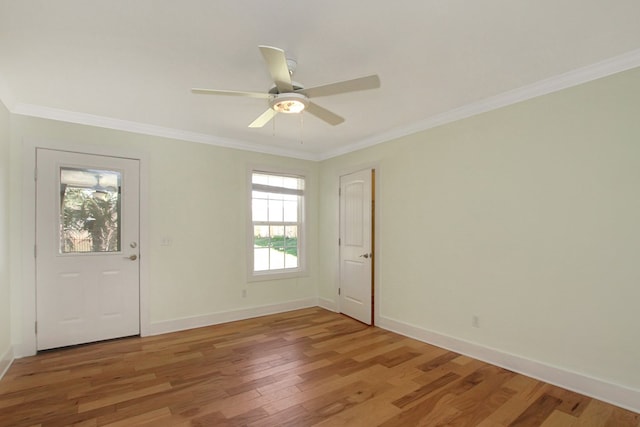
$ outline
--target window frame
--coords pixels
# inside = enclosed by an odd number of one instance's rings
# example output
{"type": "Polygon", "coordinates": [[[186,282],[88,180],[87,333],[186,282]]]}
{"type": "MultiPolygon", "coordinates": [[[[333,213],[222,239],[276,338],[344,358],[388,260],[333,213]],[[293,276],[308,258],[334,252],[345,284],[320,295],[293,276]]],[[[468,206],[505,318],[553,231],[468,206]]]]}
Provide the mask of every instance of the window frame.
{"type": "Polygon", "coordinates": [[[248,202],[247,227],[247,282],[254,282],[300,277],[307,275],[307,266],[306,259],[307,255],[306,236],[306,207],[308,198],[309,184],[309,179],[306,171],[261,166],[250,166],[247,171],[247,198],[248,202]],[[294,268],[278,269],[259,271],[254,271],[254,231],[253,210],[253,173],[296,178],[302,179],[304,184],[303,193],[298,208],[298,213],[299,217],[297,222],[298,244],[298,266],[294,268]]]}

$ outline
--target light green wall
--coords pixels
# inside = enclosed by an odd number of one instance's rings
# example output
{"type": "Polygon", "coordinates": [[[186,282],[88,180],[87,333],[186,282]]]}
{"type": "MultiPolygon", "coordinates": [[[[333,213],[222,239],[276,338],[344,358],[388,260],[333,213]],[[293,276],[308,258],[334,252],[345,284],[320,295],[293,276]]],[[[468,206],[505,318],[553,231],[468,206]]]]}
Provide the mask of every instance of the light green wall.
{"type": "Polygon", "coordinates": [[[2,358],[7,353],[11,346],[10,299],[9,264],[9,177],[10,157],[9,153],[10,141],[10,116],[8,111],[2,102],[0,102],[0,367],[2,364],[2,358]]]}
{"type": "MultiPolygon", "coordinates": [[[[152,323],[313,297],[334,301],[337,287],[338,181],[339,174],[376,163],[378,174],[378,271],[380,316],[634,389],[640,388],[640,331],[637,320],[640,271],[640,195],[640,70],[633,70],[319,163],[283,158],[149,136],[11,115],[11,266],[21,266],[22,146],[23,139],[128,148],[149,154],[150,307],[152,323]],[[310,171],[309,207],[310,275],[306,278],[246,284],[246,165],[255,163],[310,171]],[[471,328],[471,316],[479,316],[481,328],[471,328]],[[172,246],[160,246],[162,236],[172,237],[172,246]],[[241,290],[247,288],[249,297],[242,299],[241,290]]],[[[19,267],[11,270],[13,341],[19,340],[22,301],[19,267]]],[[[7,114],[2,110],[0,128],[6,142],[7,114]]],[[[5,142],[0,167],[7,167],[5,142]]],[[[8,340],[5,328],[0,326],[0,340],[8,340]]],[[[0,211],[6,217],[6,197],[0,211]]]]}
{"type": "Polygon", "coordinates": [[[321,171],[320,297],[335,300],[337,281],[337,189],[339,173],[359,165],[378,163],[378,260],[380,316],[386,318],[634,389],[640,389],[640,331],[638,318],[640,299],[640,68],[322,162],[321,171]],[[478,315],[481,328],[471,328],[472,315],[478,315]]]}
{"type": "MultiPolygon", "coordinates": [[[[315,298],[317,291],[316,274],[317,242],[317,163],[125,132],[22,116],[13,114],[11,130],[15,164],[12,225],[15,265],[20,265],[22,217],[22,152],[23,141],[47,141],[91,147],[109,147],[132,150],[147,154],[149,159],[149,186],[148,191],[149,217],[141,219],[148,224],[150,238],[149,247],[141,249],[149,256],[149,298],[151,323],[161,322],[288,302],[308,298],[315,298]],[[246,250],[248,198],[247,169],[251,164],[307,171],[310,177],[307,194],[309,212],[307,218],[309,226],[309,275],[300,278],[247,283],[246,250]],[[161,246],[162,237],[171,237],[171,246],[161,246]],[[247,297],[242,297],[242,289],[247,289],[247,297]]],[[[13,276],[14,304],[18,307],[13,317],[16,322],[21,322],[21,277],[17,272],[13,276]]],[[[16,324],[14,331],[18,334],[22,327],[16,324]]]]}

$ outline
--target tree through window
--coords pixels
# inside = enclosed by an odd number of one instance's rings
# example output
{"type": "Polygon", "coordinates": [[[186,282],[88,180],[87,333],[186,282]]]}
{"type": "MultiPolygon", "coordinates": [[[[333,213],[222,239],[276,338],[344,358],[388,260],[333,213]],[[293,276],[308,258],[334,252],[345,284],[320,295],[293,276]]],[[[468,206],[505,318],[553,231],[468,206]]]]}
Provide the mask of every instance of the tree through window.
{"type": "Polygon", "coordinates": [[[60,172],[60,253],[116,252],[120,252],[120,233],[121,207],[120,192],[121,172],[115,171],[84,169],[61,167],[60,172]]]}

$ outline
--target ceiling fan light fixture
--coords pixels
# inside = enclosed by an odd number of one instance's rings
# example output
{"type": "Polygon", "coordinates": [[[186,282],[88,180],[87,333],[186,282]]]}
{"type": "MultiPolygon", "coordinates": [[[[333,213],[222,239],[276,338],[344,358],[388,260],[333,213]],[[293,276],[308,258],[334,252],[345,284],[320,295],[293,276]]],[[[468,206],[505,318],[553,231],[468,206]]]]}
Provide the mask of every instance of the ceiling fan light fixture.
{"type": "Polygon", "coordinates": [[[285,93],[283,94],[279,94],[272,99],[270,104],[272,109],[278,113],[293,114],[300,113],[307,107],[308,101],[307,97],[303,94],[291,93],[285,93]]]}

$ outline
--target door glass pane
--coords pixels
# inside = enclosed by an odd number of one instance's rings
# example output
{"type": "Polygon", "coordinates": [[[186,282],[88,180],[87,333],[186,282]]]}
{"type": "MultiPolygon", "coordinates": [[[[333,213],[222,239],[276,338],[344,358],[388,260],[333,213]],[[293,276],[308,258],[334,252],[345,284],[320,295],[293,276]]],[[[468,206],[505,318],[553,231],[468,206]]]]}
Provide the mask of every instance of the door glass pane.
{"type": "Polygon", "coordinates": [[[121,181],[121,172],[109,170],[84,169],[65,167],[60,167],[60,253],[120,252],[121,248],[120,236],[121,232],[121,199],[120,195],[121,181]]]}

